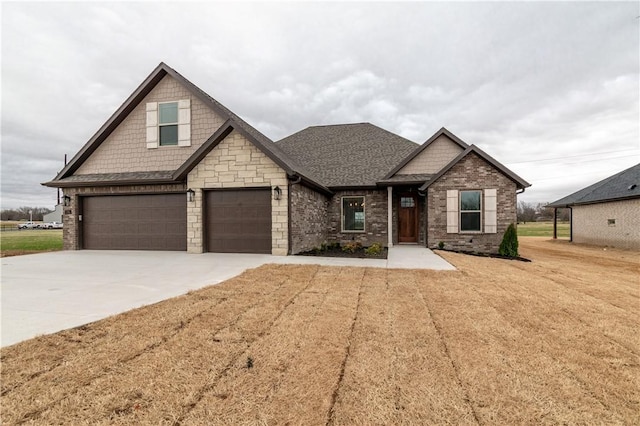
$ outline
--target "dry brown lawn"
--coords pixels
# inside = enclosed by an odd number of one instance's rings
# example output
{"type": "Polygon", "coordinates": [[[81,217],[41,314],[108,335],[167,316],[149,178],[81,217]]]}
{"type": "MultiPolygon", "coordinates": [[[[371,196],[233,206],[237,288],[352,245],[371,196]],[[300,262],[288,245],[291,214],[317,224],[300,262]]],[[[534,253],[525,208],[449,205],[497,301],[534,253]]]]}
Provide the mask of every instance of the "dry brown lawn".
{"type": "Polygon", "coordinates": [[[442,424],[638,424],[640,410],[639,253],[579,246],[533,238],[521,238],[521,254],[534,262],[527,263],[444,253],[445,257],[460,269],[454,272],[284,265],[259,267],[227,282],[75,329],[33,339],[2,350],[1,423],[74,424],[303,424],[307,425],[442,424]]]}

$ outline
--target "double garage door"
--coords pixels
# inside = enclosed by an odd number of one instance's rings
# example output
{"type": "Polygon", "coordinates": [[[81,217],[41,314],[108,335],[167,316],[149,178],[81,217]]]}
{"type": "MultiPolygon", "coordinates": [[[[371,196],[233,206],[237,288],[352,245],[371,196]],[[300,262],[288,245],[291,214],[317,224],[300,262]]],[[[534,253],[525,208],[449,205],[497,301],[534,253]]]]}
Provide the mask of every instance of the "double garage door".
{"type": "Polygon", "coordinates": [[[83,249],[128,250],[169,250],[182,251],[186,250],[187,241],[186,194],[156,194],[152,195],[127,195],[83,197],[83,209],[82,213],[83,249]]]}
{"type": "MultiPolygon", "coordinates": [[[[185,194],[155,194],[151,195],[127,195],[83,197],[82,233],[83,249],[132,250],[164,250],[185,251],[187,243],[187,203],[185,194]]],[[[271,202],[269,189],[245,189],[241,190],[222,190],[205,192],[205,213],[203,218],[205,231],[205,250],[212,252],[251,253],[271,253],[271,202]]]]}

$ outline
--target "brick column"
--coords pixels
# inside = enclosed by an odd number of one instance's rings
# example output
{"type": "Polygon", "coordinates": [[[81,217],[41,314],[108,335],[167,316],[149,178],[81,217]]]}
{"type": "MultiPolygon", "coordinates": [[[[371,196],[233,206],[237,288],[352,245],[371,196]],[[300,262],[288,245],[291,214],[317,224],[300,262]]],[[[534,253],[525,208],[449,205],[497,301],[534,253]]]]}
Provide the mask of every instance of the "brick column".
{"type": "Polygon", "coordinates": [[[393,247],[393,193],[392,186],[388,186],[387,188],[388,220],[388,225],[387,223],[388,231],[388,247],[393,247]]]}

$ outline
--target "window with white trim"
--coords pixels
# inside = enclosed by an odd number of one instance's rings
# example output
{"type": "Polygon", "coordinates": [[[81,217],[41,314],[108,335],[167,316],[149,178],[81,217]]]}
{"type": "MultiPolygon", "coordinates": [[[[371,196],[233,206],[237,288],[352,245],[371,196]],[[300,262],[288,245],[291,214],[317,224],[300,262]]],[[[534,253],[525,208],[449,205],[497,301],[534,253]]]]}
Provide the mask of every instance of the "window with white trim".
{"type": "Polygon", "coordinates": [[[165,102],[150,102],[146,104],[146,138],[147,148],[157,148],[161,146],[191,146],[190,121],[191,116],[190,111],[190,99],[165,102]]]}
{"type": "Polygon", "coordinates": [[[365,229],[365,196],[355,196],[353,197],[343,197],[341,202],[342,218],[342,232],[363,232],[365,229]]]}
{"type": "Polygon", "coordinates": [[[450,234],[482,232],[482,228],[484,225],[484,233],[487,234],[497,233],[497,210],[498,190],[494,188],[488,188],[483,190],[464,191],[452,190],[446,190],[446,232],[450,234]]]}
{"type": "Polygon", "coordinates": [[[460,191],[460,232],[481,232],[481,207],[482,191],[460,191]]]}
{"type": "Polygon", "coordinates": [[[159,146],[162,146],[178,145],[178,102],[169,102],[167,103],[160,103],[158,106],[159,146]]]}

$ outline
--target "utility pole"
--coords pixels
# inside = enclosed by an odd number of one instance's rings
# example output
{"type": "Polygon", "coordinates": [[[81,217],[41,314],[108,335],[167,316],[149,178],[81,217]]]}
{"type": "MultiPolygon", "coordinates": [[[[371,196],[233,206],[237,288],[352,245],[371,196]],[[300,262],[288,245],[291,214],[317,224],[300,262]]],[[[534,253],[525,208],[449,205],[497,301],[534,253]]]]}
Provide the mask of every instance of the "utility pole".
{"type": "MultiPolygon", "coordinates": [[[[57,202],[56,206],[59,205],[60,205],[60,200],[61,190],[58,186],[57,191],[57,202]]],[[[66,167],[67,163],[67,154],[65,154],[64,157],[64,167],[66,167]]]]}

